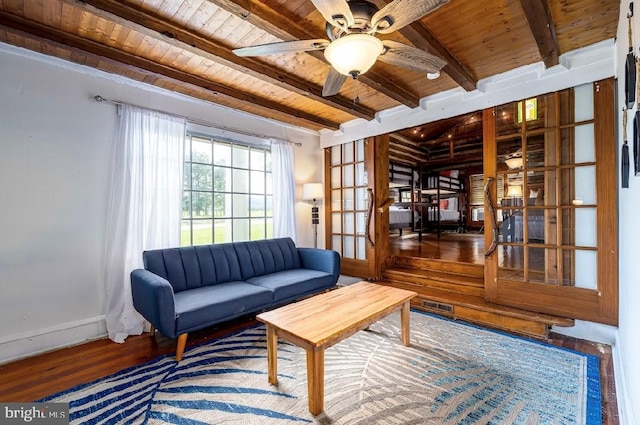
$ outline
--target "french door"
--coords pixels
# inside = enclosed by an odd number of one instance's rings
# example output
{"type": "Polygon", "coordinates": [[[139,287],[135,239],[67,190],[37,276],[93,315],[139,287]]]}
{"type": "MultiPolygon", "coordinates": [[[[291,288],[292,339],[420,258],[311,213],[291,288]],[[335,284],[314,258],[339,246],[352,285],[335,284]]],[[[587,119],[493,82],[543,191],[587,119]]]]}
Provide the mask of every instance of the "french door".
{"type": "Polygon", "coordinates": [[[562,316],[617,325],[617,229],[615,143],[614,134],[614,80],[605,80],[546,95],[511,103],[484,111],[484,170],[486,194],[485,207],[485,244],[488,256],[485,262],[485,295],[492,302],[562,316]]]}
{"type": "Polygon", "coordinates": [[[326,199],[330,200],[326,209],[326,246],[338,252],[341,257],[341,274],[374,279],[381,274],[381,258],[386,258],[388,251],[388,238],[382,237],[384,230],[380,228],[382,224],[381,215],[376,213],[376,207],[388,199],[388,135],[373,138],[363,139],[335,146],[325,149],[325,178],[327,190],[326,199]],[[386,178],[387,182],[376,189],[376,178],[386,178]],[[376,164],[373,158],[386,158],[386,165],[382,163],[376,164]],[[384,169],[384,173],[376,171],[384,169]]]}

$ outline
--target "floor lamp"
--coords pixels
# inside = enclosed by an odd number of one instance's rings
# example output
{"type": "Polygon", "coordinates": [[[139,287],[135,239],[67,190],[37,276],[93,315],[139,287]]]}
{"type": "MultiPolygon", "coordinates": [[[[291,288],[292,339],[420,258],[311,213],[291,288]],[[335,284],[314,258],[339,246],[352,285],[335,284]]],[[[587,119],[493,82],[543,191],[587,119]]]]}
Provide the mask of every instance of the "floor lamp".
{"type": "Polygon", "coordinates": [[[302,199],[305,201],[313,201],[312,212],[312,223],[314,234],[314,248],[317,248],[317,229],[319,222],[319,209],[317,206],[317,200],[323,199],[323,188],[322,183],[307,183],[303,185],[303,194],[302,199]]]}

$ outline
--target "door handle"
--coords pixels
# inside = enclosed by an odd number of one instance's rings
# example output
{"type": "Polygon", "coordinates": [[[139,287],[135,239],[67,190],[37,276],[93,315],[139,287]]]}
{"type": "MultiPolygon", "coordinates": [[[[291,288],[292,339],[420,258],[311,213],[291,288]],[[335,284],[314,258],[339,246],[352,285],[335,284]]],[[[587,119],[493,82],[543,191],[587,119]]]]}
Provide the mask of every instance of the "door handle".
{"type": "Polygon", "coordinates": [[[370,229],[371,219],[373,214],[374,200],[374,196],[373,189],[367,187],[367,193],[369,198],[369,202],[367,216],[367,222],[365,230],[365,236],[367,241],[371,248],[374,248],[375,245],[370,235],[370,229]]]}
{"type": "Polygon", "coordinates": [[[492,240],[491,244],[483,256],[488,257],[496,250],[498,243],[498,229],[496,217],[496,213],[494,203],[489,189],[491,183],[495,179],[492,177],[488,177],[484,186],[484,191],[487,198],[487,202],[489,209],[489,215],[491,220],[492,226],[492,240]]]}

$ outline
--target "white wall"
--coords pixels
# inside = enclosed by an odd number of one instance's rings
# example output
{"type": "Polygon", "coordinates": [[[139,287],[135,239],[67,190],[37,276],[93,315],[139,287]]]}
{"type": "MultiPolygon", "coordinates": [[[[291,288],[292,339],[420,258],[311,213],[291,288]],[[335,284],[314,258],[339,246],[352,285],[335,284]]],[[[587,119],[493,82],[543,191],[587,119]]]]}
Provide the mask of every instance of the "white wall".
{"type": "MultiPolygon", "coordinates": [[[[640,364],[638,360],[640,356],[640,272],[635,268],[640,250],[640,226],[638,220],[640,209],[640,177],[633,176],[633,163],[631,164],[630,188],[619,190],[619,317],[618,340],[614,348],[614,365],[616,386],[621,417],[620,423],[632,425],[640,424],[640,364]]],[[[617,50],[618,100],[616,107],[619,112],[618,128],[619,134],[616,150],[620,154],[625,129],[622,128],[622,108],[625,102],[624,88],[625,60],[628,51],[627,22],[626,15],[629,8],[629,0],[622,0],[621,5],[620,17],[617,36],[617,50]]],[[[636,2],[636,13],[633,27],[634,43],[636,55],[640,44],[640,19],[636,2]]],[[[630,111],[628,125],[626,130],[630,141],[633,137],[632,124],[633,116],[630,111]]],[[[632,112],[637,110],[638,98],[632,112]]]]}
{"type": "MultiPolygon", "coordinates": [[[[322,181],[322,153],[316,133],[198,101],[94,70],[0,43],[0,206],[0,363],[105,335],[105,296],[103,268],[110,162],[117,119],[115,105],[95,102],[92,98],[97,95],[260,134],[300,142],[304,145],[295,150],[297,188],[307,181],[322,181]]],[[[296,207],[299,246],[312,245],[309,211],[300,203],[296,207]]]]}
{"type": "MultiPolygon", "coordinates": [[[[313,233],[311,221],[311,203],[307,201],[302,201],[302,184],[310,182],[323,182],[324,158],[323,150],[319,148],[319,138],[316,145],[306,144],[296,150],[295,163],[296,197],[299,201],[296,204],[297,236],[297,246],[313,247],[313,233]]],[[[318,248],[325,248],[325,242],[324,233],[325,229],[324,208],[324,201],[318,201],[320,217],[320,223],[317,230],[318,234],[317,244],[318,248]]]]}

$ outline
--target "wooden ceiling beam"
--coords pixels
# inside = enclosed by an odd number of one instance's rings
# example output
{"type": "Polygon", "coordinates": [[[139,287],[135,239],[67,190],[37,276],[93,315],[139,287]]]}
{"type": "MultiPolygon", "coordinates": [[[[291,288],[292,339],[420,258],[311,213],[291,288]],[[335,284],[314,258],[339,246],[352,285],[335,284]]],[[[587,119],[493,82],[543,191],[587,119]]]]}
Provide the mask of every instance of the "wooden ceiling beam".
{"type": "Polygon", "coordinates": [[[408,165],[414,166],[420,163],[420,159],[413,156],[400,153],[390,150],[389,153],[390,160],[392,160],[399,163],[410,164],[408,165]]]}
{"type": "Polygon", "coordinates": [[[443,137],[436,139],[421,141],[420,146],[436,145],[445,143],[454,142],[465,142],[475,140],[481,140],[483,135],[481,127],[479,130],[476,130],[459,135],[446,135],[443,137]]]}
{"type": "Polygon", "coordinates": [[[29,37],[54,43],[79,51],[83,54],[92,54],[131,68],[144,73],[150,73],[169,78],[181,84],[187,84],[211,92],[217,97],[231,104],[238,103],[261,107],[267,110],[275,111],[323,127],[339,129],[339,123],[326,119],[259,97],[230,88],[199,76],[193,75],[127,52],[44,25],[4,11],[0,11],[0,27],[4,26],[10,30],[16,31],[29,37]]]}
{"type": "MultiPolygon", "coordinates": [[[[448,75],[460,86],[468,91],[476,90],[477,84],[477,79],[419,20],[402,28],[398,32],[400,33],[418,48],[439,56],[447,62],[442,71],[448,75]]],[[[387,4],[387,1],[381,0],[374,0],[372,1],[379,9],[387,4]]]]}
{"type": "Polygon", "coordinates": [[[419,146],[419,142],[412,139],[397,132],[389,133],[389,137],[394,140],[407,147],[412,148],[418,151],[422,150],[419,146]]]}
{"type": "MultiPolygon", "coordinates": [[[[323,29],[304,27],[296,22],[291,20],[259,1],[255,0],[206,0],[241,18],[255,26],[285,41],[321,38],[329,38],[323,29]]],[[[419,107],[419,97],[405,88],[396,84],[388,78],[377,73],[372,69],[357,77],[359,81],[379,92],[411,108],[419,107]]],[[[329,65],[322,51],[314,51],[306,53],[329,65]]]]}
{"type": "Polygon", "coordinates": [[[522,7],[534,38],[537,44],[541,56],[547,68],[554,66],[559,64],[559,46],[555,29],[550,10],[546,1],[519,0],[522,7]]]}
{"type": "Polygon", "coordinates": [[[420,164],[424,166],[431,167],[445,165],[454,165],[460,168],[477,165],[478,162],[482,164],[483,156],[483,152],[478,152],[480,153],[453,156],[453,158],[448,157],[425,161],[420,164]]]}
{"type": "Polygon", "coordinates": [[[355,116],[369,120],[374,118],[375,111],[338,96],[322,97],[322,87],[307,82],[293,75],[284,73],[279,69],[255,59],[239,57],[232,53],[232,49],[205,37],[181,25],[172,23],[152,14],[114,0],[63,0],[63,2],[99,17],[153,38],[158,39],[172,46],[205,58],[284,89],[305,96],[326,106],[337,109],[355,116]]]}
{"type": "Polygon", "coordinates": [[[410,155],[421,156],[427,156],[427,152],[424,150],[418,150],[413,148],[409,148],[402,144],[398,143],[394,141],[394,142],[391,143],[393,149],[402,152],[406,153],[410,155]]]}
{"type": "Polygon", "coordinates": [[[390,151],[393,151],[399,153],[405,154],[413,157],[418,161],[424,160],[429,157],[428,156],[428,155],[425,151],[416,153],[415,151],[408,149],[402,146],[395,143],[390,143],[390,148],[389,146],[390,151]]]}

